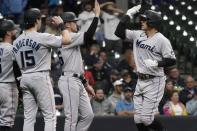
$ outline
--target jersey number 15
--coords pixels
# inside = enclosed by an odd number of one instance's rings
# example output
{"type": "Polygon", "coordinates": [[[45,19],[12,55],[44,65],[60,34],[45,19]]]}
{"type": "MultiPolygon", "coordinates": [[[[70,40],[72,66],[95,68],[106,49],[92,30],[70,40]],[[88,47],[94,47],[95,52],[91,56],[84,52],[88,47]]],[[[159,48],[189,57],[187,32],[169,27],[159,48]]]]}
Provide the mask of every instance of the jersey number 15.
{"type": "Polygon", "coordinates": [[[35,65],[35,59],[33,53],[33,51],[31,50],[27,50],[29,51],[21,51],[20,53],[21,59],[21,63],[23,68],[30,67],[35,65]]]}

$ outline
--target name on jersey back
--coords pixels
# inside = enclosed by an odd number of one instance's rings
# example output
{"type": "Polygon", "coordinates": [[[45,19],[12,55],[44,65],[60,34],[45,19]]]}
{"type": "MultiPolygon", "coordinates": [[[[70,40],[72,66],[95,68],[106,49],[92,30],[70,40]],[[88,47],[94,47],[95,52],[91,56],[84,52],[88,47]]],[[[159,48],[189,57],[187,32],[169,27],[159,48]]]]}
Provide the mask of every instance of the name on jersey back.
{"type": "Polygon", "coordinates": [[[16,53],[19,51],[17,50],[21,50],[19,49],[26,46],[30,47],[36,51],[39,50],[39,49],[41,45],[41,44],[31,39],[21,39],[23,40],[19,40],[18,43],[17,42],[13,48],[13,52],[16,53]]]}

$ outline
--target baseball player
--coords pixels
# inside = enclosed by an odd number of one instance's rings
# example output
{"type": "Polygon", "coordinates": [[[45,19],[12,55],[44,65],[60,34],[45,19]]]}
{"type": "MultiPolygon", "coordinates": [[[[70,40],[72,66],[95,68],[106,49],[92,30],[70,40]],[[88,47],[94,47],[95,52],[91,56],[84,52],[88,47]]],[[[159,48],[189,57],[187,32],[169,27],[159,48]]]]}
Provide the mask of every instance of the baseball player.
{"type": "Polygon", "coordinates": [[[93,96],[95,95],[94,91],[91,86],[89,86],[83,76],[84,71],[83,66],[82,58],[80,50],[80,45],[87,42],[88,40],[92,38],[96,30],[99,18],[100,12],[100,7],[97,1],[95,0],[95,9],[94,7],[95,16],[87,32],[83,32],[77,33],[77,19],[74,13],[70,12],[64,12],[61,16],[64,21],[65,28],[70,32],[70,34],[72,41],[70,45],[65,46],[61,48],[59,54],[60,60],[62,60],[62,75],[59,80],[58,84],[61,94],[62,92],[63,98],[63,102],[66,119],[65,117],[65,124],[64,131],[87,131],[92,121],[94,116],[93,113],[88,95],[88,93],[93,96]]]}
{"type": "Polygon", "coordinates": [[[0,131],[10,131],[13,126],[18,104],[18,92],[16,83],[15,79],[14,70],[14,64],[12,58],[12,46],[11,44],[13,40],[16,36],[16,28],[14,22],[10,20],[2,20],[0,24],[0,131]]]}
{"type": "Polygon", "coordinates": [[[147,131],[150,129],[158,131],[163,131],[163,126],[159,122],[154,119],[154,115],[158,110],[158,105],[162,97],[164,92],[165,80],[166,78],[164,74],[164,67],[172,66],[176,63],[175,56],[169,40],[159,32],[159,26],[162,20],[161,14],[155,11],[150,10],[146,10],[140,17],[141,30],[130,30],[126,29],[126,24],[135,13],[139,12],[141,5],[137,5],[127,11],[126,15],[122,18],[116,30],[115,34],[119,37],[123,39],[128,39],[133,41],[133,47],[134,57],[137,69],[138,75],[138,79],[136,87],[136,90],[134,94],[134,105],[136,112],[134,116],[134,120],[139,131],[147,131]]]}
{"type": "Polygon", "coordinates": [[[67,30],[62,26],[63,22],[61,18],[56,16],[52,18],[52,23],[61,26],[61,32],[62,36],[56,36],[46,33],[42,33],[36,32],[40,29],[41,23],[41,14],[39,9],[33,8],[25,12],[24,17],[24,23],[25,29],[23,33],[14,41],[13,46],[13,54],[14,58],[19,66],[22,73],[20,84],[21,89],[23,94],[24,112],[24,122],[23,131],[34,131],[34,124],[35,124],[38,107],[40,107],[42,113],[44,117],[45,125],[45,131],[56,131],[56,121],[55,108],[54,95],[49,75],[51,64],[51,48],[57,48],[70,43],[71,39],[69,35],[67,30]]]}

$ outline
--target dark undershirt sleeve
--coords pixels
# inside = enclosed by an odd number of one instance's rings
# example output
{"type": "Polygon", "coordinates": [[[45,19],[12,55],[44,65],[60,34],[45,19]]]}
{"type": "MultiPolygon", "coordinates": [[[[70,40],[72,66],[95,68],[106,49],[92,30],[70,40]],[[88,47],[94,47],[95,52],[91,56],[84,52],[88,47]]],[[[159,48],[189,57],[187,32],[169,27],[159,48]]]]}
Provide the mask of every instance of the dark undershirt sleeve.
{"type": "Polygon", "coordinates": [[[97,28],[98,23],[99,19],[98,17],[94,17],[94,18],[90,26],[86,32],[84,34],[84,43],[88,43],[88,41],[92,39],[94,35],[97,28]]]}
{"type": "Polygon", "coordinates": [[[172,58],[165,58],[161,61],[158,61],[158,67],[167,67],[172,66],[176,64],[176,60],[172,58]]]}
{"type": "Polygon", "coordinates": [[[128,15],[124,15],[121,19],[115,31],[115,35],[120,38],[123,39],[127,38],[126,37],[126,31],[127,25],[130,20],[130,17],[128,15]]]}

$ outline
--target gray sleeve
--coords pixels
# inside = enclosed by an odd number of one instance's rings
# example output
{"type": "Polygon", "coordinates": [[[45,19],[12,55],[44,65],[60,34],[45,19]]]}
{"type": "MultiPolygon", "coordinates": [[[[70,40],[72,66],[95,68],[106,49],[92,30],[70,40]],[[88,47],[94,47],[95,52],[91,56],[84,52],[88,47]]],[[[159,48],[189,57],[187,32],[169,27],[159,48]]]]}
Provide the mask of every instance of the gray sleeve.
{"type": "Polygon", "coordinates": [[[131,40],[133,40],[137,38],[140,33],[139,31],[134,30],[130,30],[126,29],[126,39],[131,40]]]}
{"type": "Polygon", "coordinates": [[[42,38],[41,41],[40,45],[41,44],[45,46],[53,48],[54,46],[56,48],[61,47],[62,43],[62,36],[56,36],[52,34],[46,33],[40,33],[40,35],[43,35],[39,37],[42,38]]]}
{"type": "Polygon", "coordinates": [[[170,41],[167,39],[163,39],[162,42],[163,40],[161,47],[161,52],[163,57],[165,58],[169,58],[176,59],[175,54],[172,48],[170,41]]]}
{"type": "Polygon", "coordinates": [[[80,45],[84,44],[84,32],[79,32],[81,33],[72,33],[70,34],[71,38],[71,44],[67,45],[64,45],[64,48],[72,48],[76,46],[80,46],[80,45]]]}

